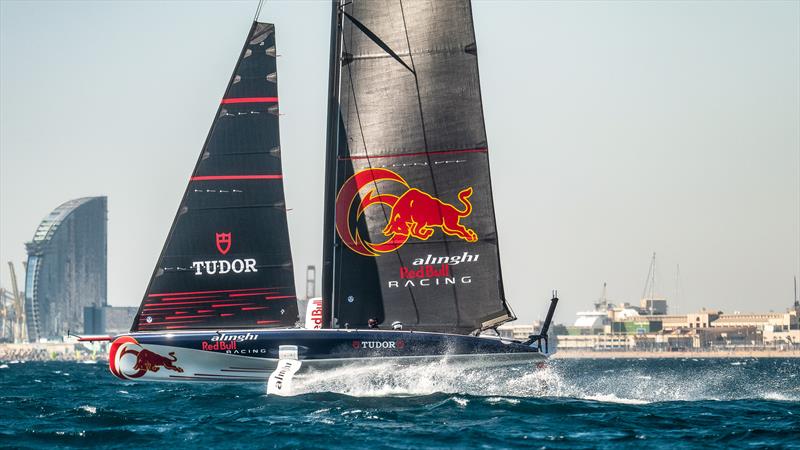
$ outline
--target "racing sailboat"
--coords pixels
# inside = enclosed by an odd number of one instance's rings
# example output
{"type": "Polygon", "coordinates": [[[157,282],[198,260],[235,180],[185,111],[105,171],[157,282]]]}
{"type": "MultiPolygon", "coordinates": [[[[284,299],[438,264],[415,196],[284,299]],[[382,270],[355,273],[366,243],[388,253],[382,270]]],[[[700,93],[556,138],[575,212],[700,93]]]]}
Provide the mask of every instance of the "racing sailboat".
{"type": "Polygon", "coordinates": [[[547,329],[557,301],[554,294],[543,330],[525,342],[501,339],[491,330],[515,318],[504,297],[496,228],[470,0],[333,0],[327,138],[322,298],[310,301],[305,328],[299,322],[282,180],[274,24],[253,22],[130,332],[111,338],[109,361],[112,374],[124,379],[269,382],[278,392],[300,368],[322,369],[343,364],[382,361],[410,362],[443,359],[497,365],[539,360],[545,357],[547,329]]]}

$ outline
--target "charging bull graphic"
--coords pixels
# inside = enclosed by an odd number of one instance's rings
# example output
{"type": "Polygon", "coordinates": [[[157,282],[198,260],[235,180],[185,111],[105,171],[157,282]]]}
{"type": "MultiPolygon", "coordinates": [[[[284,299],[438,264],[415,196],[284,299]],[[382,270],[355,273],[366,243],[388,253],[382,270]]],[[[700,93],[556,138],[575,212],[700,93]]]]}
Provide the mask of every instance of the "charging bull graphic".
{"type": "Polygon", "coordinates": [[[468,242],[476,242],[478,238],[476,232],[462,224],[461,220],[472,214],[472,205],[469,199],[474,192],[471,186],[460,191],[457,196],[462,208],[442,201],[419,189],[410,187],[402,177],[391,170],[379,168],[361,170],[348,179],[339,191],[336,202],[337,232],[347,247],[359,254],[367,256],[375,256],[397,250],[411,237],[422,240],[426,240],[433,236],[436,228],[448,235],[457,237],[468,242]],[[356,222],[369,205],[382,204],[392,209],[382,232],[387,239],[379,243],[366,242],[360,235],[354,224],[351,224],[351,209],[363,188],[370,186],[363,195],[356,212],[356,222]],[[377,184],[381,181],[399,182],[406,190],[402,195],[384,194],[377,193],[377,184]]]}
{"type": "Polygon", "coordinates": [[[143,349],[138,352],[136,362],[133,368],[138,371],[147,371],[158,372],[162,366],[166,369],[182,373],[183,369],[172,364],[177,361],[174,351],[169,353],[170,358],[164,357],[146,349],[143,349]]]}
{"type": "Polygon", "coordinates": [[[182,368],[173,364],[178,360],[174,352],[170,352],[168,357],[163,356],[149,350],[143,348],[133,337],[128,336],[124,336],[115,340],[111,345],[109,352],[109,367],[112,373],[119,378],[124,379],[135,379],[144,376],[148,371],[153,372],[157,372],[162,368],[180,373],[185,372],[182,368]],[[130,373],[123,370],[123,366],[130,366],[130,361],[124,364],[122,360],[127,355],[132,355],[136,358],[132,368],[133,372],[130,373]]]}

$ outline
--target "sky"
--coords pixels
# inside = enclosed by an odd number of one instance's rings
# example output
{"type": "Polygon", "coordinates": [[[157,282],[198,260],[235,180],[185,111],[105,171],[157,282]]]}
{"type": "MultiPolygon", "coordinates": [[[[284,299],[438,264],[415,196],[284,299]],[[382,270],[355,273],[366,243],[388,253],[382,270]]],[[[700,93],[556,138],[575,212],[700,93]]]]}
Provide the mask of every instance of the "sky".
{"type": "MultiPolygon", "coordinates": [[[[551,289],[558,289],[561,300],[556,322],[573,322],[575,312],[590,309],[607,281],[610,301],[637,303],[643,291],[652,253],[657,252],[657,290],[668,298],[671,312],[686,313],[705,307],[727,311],[782,311],[792,303],[792,277],[800,274],[800,2],[541,2],[473,0],[473,9],[506,297],[523,322],[544,317],[551,289]]],[[[0,262],[0,285],[10,285],[6,261],[14,261],[21,272],[25,244],[43,217],[69,198],[108,195],[108,302],[113,305],[138,306],[254,14],[257,1],[102,2],[0,0],[0,262]]],[[[259,19],[276,23],[284,178],[298,293],[305,292],[305,266],[321,262],[324,162],[330,6],[328,1],[267,1],[259,19]]]]}

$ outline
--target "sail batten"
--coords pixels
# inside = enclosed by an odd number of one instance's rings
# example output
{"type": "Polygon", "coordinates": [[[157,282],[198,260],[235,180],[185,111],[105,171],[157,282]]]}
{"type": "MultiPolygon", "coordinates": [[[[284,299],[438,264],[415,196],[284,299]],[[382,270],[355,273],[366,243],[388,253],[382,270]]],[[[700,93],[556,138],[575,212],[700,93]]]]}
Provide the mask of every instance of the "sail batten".
{"type": "Polygon", "coordinates": [[[294,326],[298,317],[281,169],[274,25],[254,21],[229,82],[175,218],[132,328],[133,331],[155,331],[171,329],[213,329],[294,326]]]}
{"type": "Polygon", "coordinates": [[[334,181],[326,189],[335,189],[335,207],[328,208],[325,227],[334,227],[330,268],[323,283],[329,291],[324,294],[334,327],[361,327],[373,318],[380,323],[402,322],[406,328],[467,334],[514,319],[504,297],[500,267],[474,31],[469,0],[353,0],[333,5],[346,18],[338,20],[339,39],[332,39],[332,49],[339,57],[330,77],[339,84],[333,92],[338,108],[330,110],[329,133],[336,126],[336,145],[329,145],[327,170],[334,181]]]}

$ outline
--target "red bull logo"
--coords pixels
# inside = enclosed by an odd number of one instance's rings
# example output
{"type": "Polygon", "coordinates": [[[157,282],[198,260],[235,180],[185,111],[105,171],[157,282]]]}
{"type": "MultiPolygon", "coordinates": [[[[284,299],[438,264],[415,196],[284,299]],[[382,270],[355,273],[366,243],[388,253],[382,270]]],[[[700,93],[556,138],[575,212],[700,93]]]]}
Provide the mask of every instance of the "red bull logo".
{"type": "Polygon", "coordinates": [[[472,214],[472,205],[469,199],[473,193],[472,187],[463,188],[457,195],[461,208],[445,202],[419,189],[410,187],[402,177],[393,171],[382,168],[373,168],[359,171],[347,180],[339,191],[336,202],[337,232],[347,247],[357,253],[367,256],[376,256],[397,250],[411,238],[426,240],[433,236],[437,228],[448,236],[454,236],[469,242],[476,242],[478,238],[476,232],[462,224],[461,220],[472,214]],[[351,216],[350,211],[361,193],[361,202],[357,205],[356,220],[372,205],[384,205],[392,208],[382,233],[388,239],[378,243],[369,242],[363,239],[354,225],[350,223],[351,216]],[[406,189],[401,195],[378,193],[377,184],[382,181],[398,183],[406,189]]]}
{"type": "Polygon", "coordinates": [[[109,367],[111,372],[120,379],[134,379],[142,377],[148,372],[157,372],[162,368],[180,373],[185,372],[182,368],[173,364],[178,360],[174,352],[170,352],[168,357],[163,356],[142,347],[133,337],[128,336],[124,336],[115,340],[111,345],[109,353],[109,367]],[[124,364],[123,359],[131,359],[124,356],[131,355],[136,358],[131,369],[133,371],[125,371],[122,365],[130,365],[130,362],[124,364]]]}

